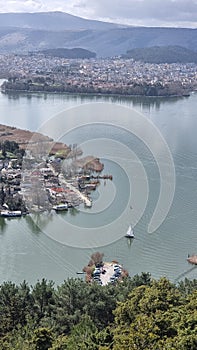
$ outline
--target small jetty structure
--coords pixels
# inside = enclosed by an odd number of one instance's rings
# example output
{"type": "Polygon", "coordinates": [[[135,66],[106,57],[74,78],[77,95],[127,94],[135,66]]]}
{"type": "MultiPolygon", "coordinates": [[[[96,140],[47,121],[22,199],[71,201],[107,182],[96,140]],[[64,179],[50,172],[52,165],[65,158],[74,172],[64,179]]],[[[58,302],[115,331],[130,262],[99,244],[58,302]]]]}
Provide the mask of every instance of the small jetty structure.
{"type": "Polygon", "coordinates": [[[193,256],[188,256],[187,260],[190,264],[197,265],[197,255],[191,255],[193,256]]]}
{"type": "Polygon", "coordinates": [[[125,235],[125,237],[131,239],[135,238],[134,233],[134,231],[131,225],[129,225],[128,229],[125,235]]]}

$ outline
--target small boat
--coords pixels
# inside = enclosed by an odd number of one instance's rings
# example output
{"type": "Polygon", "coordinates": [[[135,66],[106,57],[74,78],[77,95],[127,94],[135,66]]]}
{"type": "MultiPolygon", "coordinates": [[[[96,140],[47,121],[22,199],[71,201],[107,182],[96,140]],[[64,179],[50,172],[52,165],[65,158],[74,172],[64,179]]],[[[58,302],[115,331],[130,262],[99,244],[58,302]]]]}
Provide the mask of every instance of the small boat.
{"type": "Polygon", "coordinates": [[[125,236],[127,238],[131,238],[131,239],[135,238],[134,235],[134,231],[131,225],[129,225],[129,227],[125,236]]]}
{"type": "Polygon", "coordinates": [[[2,210],[0,215],[2,216],[0,217],[20,217],[22,216],[22,212],[20,211],[16,211],[2,210]]]}
{"type": "Polygon", "coordinates": [[[58,212],[59,211],[69,210],[68,209],[68,204],[66,203],[62,204],[61,204],[53,206],[53,209],[58,212]]]}

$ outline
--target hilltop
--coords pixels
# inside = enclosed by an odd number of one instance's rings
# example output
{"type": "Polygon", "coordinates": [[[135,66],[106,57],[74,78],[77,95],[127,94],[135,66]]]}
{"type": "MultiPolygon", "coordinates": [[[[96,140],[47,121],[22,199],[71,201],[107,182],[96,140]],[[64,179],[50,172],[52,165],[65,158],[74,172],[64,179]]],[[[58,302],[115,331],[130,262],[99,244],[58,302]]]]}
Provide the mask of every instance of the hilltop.
{"type": "Polygon", "coordinates": [[[171,64],[172,63],[197,63],[197,52],[178,46],[153,46],[155,47],[145,48],[138,48],[130,50],[128,50],[126,55],[123,55],[124,58],[132,58],[136,61],[140,61],[150,63],[157,63],[155,64],[167,63],[171,64]]]}
{"type": "Polygon", "coordinates": [[[82,59],[89,58],[95,58],[96,56],[96,54],[95,53],[85,49],[79,48],[68,49],[66,48],[59,48],[55,49],[50,49],[42,50],[41,53],[42,53],[46,56],[54,57],[58,57],[72,59],[78,58],[82,59]]]}
{"type": "Polygon", "coordinates": [[[107,30],[119,27],[125,27],[117,24],[110,23],[101,21],[93,20],[86,19],[66,13],[58,11],[53,11],[51,12],[46,12],[24,13],[0,13],[0,28],[10,27],[11,28],[19,28],[39,30],[55,31],[76,30],[107,30]]]}
{"type": "Polygon", "coordinates": [[[28,149],[42,143],[47,146],[47,149],[49,149],[51,153],[59,151],[65,151],[69,152],[69,147],[62,143],[56,142],[51,138],[47,136],[37,132],[32,132],[28,130],[21,129],[14,127],[9,126],[0,124],[0,143],[7,141],[11,141],[9,142],[16,141],[20,148],[25,150],[28,146],[28,149]]]}

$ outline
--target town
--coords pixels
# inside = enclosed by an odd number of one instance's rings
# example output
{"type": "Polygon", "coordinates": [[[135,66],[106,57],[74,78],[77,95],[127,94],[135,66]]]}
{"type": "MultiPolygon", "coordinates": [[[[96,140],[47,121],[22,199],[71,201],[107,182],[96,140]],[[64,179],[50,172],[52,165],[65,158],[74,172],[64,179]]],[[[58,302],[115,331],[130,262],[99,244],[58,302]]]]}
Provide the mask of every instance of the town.
{"type": "Polygon", "coordinates": [[[178,63],[168,64],[152,64],[119,57],[102,59],[93,58],[89,59],[69,59],[49,56],[39,53],[29,53],[28,55],[10,54],[0,54],[0,77],[7,79],[2,86],[2,91],[24,91],[33,92],[38,91],[53,92],[106,94],[125,95],[158,96],[189,96],[190,92],[197,89],[197,65],[193,63],[182,64],[178,63]]]}
{"type": "Polygon", "coordinates": [[[101,174],[104,166],[99,159],[92,156],[81,157],[83,152],[76,144],[68,146],[60,143],[55,143],[49,138],[38,133],[34,133],[35,143],[32,137],[25,146],[25,138],[29,137],[30,132],[6,126],[1,125],[0,136],[1,140],[7,137],[11,139],[0,142],[0,182],[1,186],[0,193],[0,215],[3,217],[14,217],[24,215],[28,213],[39,213],[47,210],[62,211],[77,207],[81,204],[90,209],[92,205],[91,192],[95,190],[100,183],[101,179],[108,180],[112,180],[112,175],[105,175],[101,174]],[[17,135],[22,142],[20,145],[13,140],[17,135]],[[40,138],[38,143],[38,137],[40,138]]]}

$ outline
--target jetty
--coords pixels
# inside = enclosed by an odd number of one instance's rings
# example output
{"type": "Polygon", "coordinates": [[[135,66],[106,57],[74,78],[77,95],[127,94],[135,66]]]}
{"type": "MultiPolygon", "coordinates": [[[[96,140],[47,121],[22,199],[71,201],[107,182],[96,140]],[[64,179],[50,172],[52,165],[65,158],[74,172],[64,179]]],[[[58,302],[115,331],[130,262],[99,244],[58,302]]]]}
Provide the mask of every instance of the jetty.
{"type": "Polygon", "coordinates": [[[193,256],[189,256],[187,259],[187,260],[190,264],[197,265],[197,255],[191,255],[193,256]]]}

